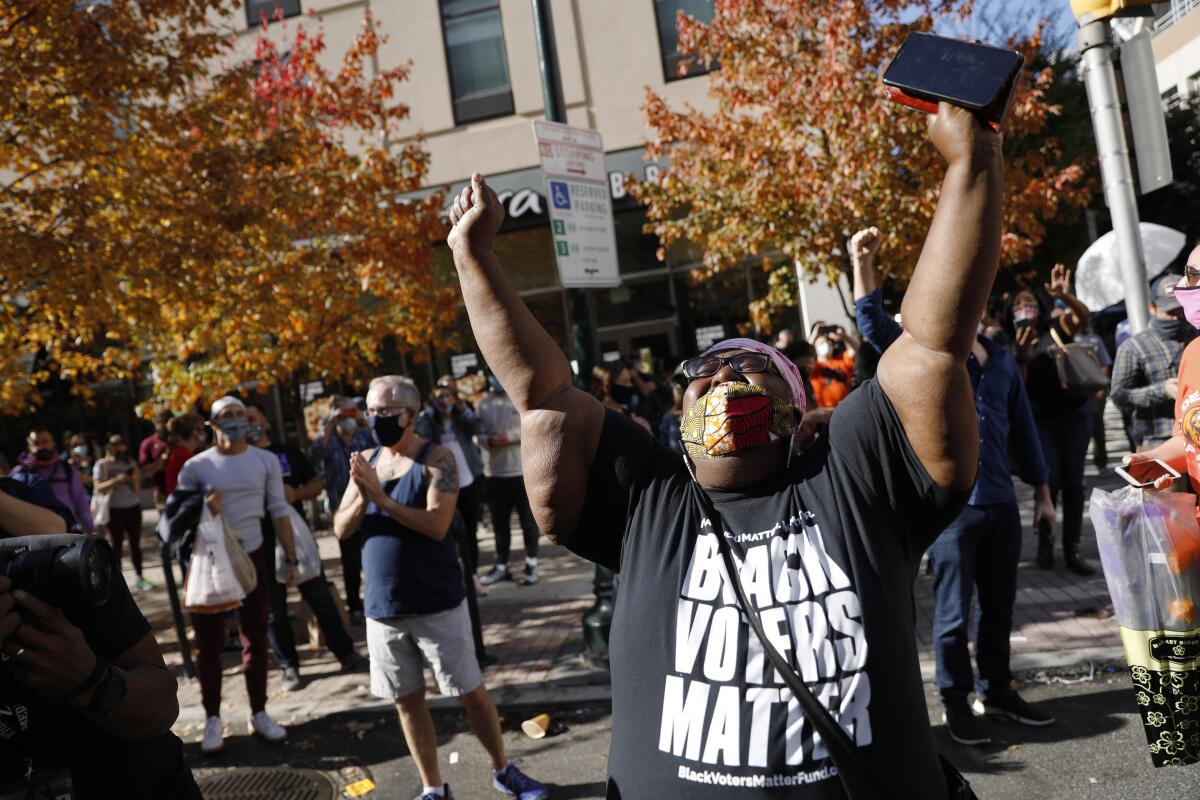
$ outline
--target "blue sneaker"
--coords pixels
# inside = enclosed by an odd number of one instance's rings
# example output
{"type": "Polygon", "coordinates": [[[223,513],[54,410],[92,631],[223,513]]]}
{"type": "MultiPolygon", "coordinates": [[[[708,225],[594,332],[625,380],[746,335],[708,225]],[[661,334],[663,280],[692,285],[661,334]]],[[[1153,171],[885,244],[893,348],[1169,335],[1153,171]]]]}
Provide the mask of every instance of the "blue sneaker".
{"type": "Polygon", "coordinates": [[[443,795],[439,796],[433,792],[427,792],[416,798],[415,800],[453,800],[453,796],[449,789],[448,784],[443,784],[443,795]]]}
{"type": "Polygon", "coordinates": [[[493,782],[494,787],[509,796],[514,797],[518,800],[545,800],[548,796],[548,791],[544,785],[521,772],[511,761],[499,772],[494,775],[493,782]]]}

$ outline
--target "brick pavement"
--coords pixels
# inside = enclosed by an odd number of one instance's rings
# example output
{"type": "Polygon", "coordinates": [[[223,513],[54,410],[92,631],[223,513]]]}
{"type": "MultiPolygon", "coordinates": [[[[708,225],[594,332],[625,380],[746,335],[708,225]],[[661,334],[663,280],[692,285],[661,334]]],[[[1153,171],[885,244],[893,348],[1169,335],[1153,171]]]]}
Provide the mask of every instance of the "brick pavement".
{"type": "MultiPolygon", "coordinates": [[[[492,587],[480,601],[486,648],[499,662],[485,671],[485,680],[498,702],[511,704],[553,697],[594,699],[607,691],[607,671],[590,666],[582,656],[580,616],[592,604],[592,566],[543,540],[541,583],[530,588],[507,582],[492,587]]],[[[1110,603],[1102,576],[1081,580],[1061,567],[1061,551],[1056,552],[1056,569],[1043,572],[1033,562],[1035,543],[1031,530],[1032,492],[1018,484],[1018,494],[1027,533],[1022,553],[1012,644],[1015,671],[1121,659],[1116,622],[1096,615],[1110,603]]],[[[307,645],[302,606],[293,594],[292,609],[302,617],[297,623],[305,687],[289,694],[279,689],[279,670],[271,668],[268,709],[285,723],[344,710],[378,708],[384,704],[369,695],[366,674],[339,675],[336,661],[322,648],[307,645]]],[[[203,720],[197,683],[185,677],[164,589],[136,594],[180,683],[181,715],[175,729],[186,738],[196,738],[203,720]]],[[[933,678],[931,578],[921,572],[915,588],[919,649],[926,681],[933,678]]],[[[232,727],[244,726],[246,704],[238,653],[227,653],[223,714],[232,727]]],[[[340,591],[341,577],[336,541],[327,532],[317,537],[330,579],[340,591]]],[[[146,576],[161,587],[162,574],[152,531],[147,526],[143,545],[147,553],[146,576]]],[[[1110,465],[1125,451],[1116,416],[1108,414],[1110,465]]],[[[1112,488],[1120,484],[1111,471],[1100,477],[1088,458],[1088,495],[1094,485],[1112,488]]],[[[1093,532],[1085,512],[1083,552],[1094,563],[1098,563],[1093,532]]],[[[483,565],[492,563],[491,533],[485,526],[480,532],[483,565]]],[[[517,536],[511,563],[518,565],[523,553],[517,536]]],[[[362,627],[351,630],[364,654],[362,627]]],[[[126,564],[126,577],[132,585],[132,572],[126,564]]]]}

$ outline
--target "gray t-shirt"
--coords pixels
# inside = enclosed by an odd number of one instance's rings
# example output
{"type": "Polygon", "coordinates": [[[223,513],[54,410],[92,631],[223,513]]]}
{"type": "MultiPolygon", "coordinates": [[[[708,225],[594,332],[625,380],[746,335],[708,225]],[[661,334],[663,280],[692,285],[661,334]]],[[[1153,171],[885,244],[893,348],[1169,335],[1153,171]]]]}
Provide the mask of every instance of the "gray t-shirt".
{"type": "Polygon", "coordinates": [[[523,475],[520,446],[521,426],[520,415],[507,395],[490,392],[481,399],[477,406],[476,413],[483,423],[485,433],[475,438],[484,456],[485,473],[487,477],[518,477],[523,475]],[[509,444],[493,447],[488,445],[488,436],[502,433],[508,436],[509,444]]]}
{"type": "Polygon", "coordinates": [[[288,506],[285,500],[281,470],[278,458],[267,450],[251,446],[243,453],[236,455],[221,454],[216,448],[211,448],[187,460],[179,475],[177,489],[189,491],[219,490],[222,494],[223,515],[229,527],[240,536],[248,553],[259,549],[263,543],[261,521],[268,510],[272,519],[288,516],[288,506]]]}
{"type": "MultiPolygon", "coordinates": [[[[136,468],[136,464],[132,460],[126,459],[118,461],[107,457],[96,462],[93,468],[93,481],[107,481],[136,468]]],[[[140,501],[133,489],[132,481],[127,481],[113,486],[110,492],[109,508],[116,509],[132,508],[140,505],[140,501]]]]}

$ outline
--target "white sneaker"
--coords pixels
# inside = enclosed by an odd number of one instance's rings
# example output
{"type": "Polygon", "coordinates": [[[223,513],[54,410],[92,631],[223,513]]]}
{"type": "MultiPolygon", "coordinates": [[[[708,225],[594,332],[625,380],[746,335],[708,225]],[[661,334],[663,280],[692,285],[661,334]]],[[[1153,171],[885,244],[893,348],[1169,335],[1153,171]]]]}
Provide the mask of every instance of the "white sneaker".
{"type": "Polygon", "coordinates": [[[206,755],[210,755],[219,752],[223,749],[223,724],[220,716],[212,716],[207,718],[204,730],[201,746],[201,752],[206,755]]]}
{"type": "Polygon", "coordinates": [[[249,724],[253,732],[270,742],[275,743],[281,742],[287,738],[287,730],[274,721],[264,710],[250,715],[249,724]]]}

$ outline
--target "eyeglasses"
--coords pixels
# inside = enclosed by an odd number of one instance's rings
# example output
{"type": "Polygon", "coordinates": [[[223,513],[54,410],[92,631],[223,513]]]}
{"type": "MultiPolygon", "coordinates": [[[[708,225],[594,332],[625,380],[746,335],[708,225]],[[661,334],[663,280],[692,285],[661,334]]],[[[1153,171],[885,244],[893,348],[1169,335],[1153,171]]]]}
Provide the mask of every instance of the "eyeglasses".
{"type": "Polygon", "coordinates": [[[1187,265],[1183,276],[1186,287],[1190,288],[1200,286],[1200,269],[1191,265],[1187,265]]]}
{"type": "Polygon", "coordinates": [[[386,418],[396,417],[409,408],[401,406],[385,406],[381,407],[368,408],[367,413],[370,416],[386,418]]]}
{"type": "Polygon", "coordinates": [[[771,366],[770,357],[764,354],[754,353],[740,353],[728,357],[712,356],[703,356],[691,359],[683,365],[684,375],[690,380],[714,376],[725,364],[740,374],[758,373],[768,371],[771,366]]]}

